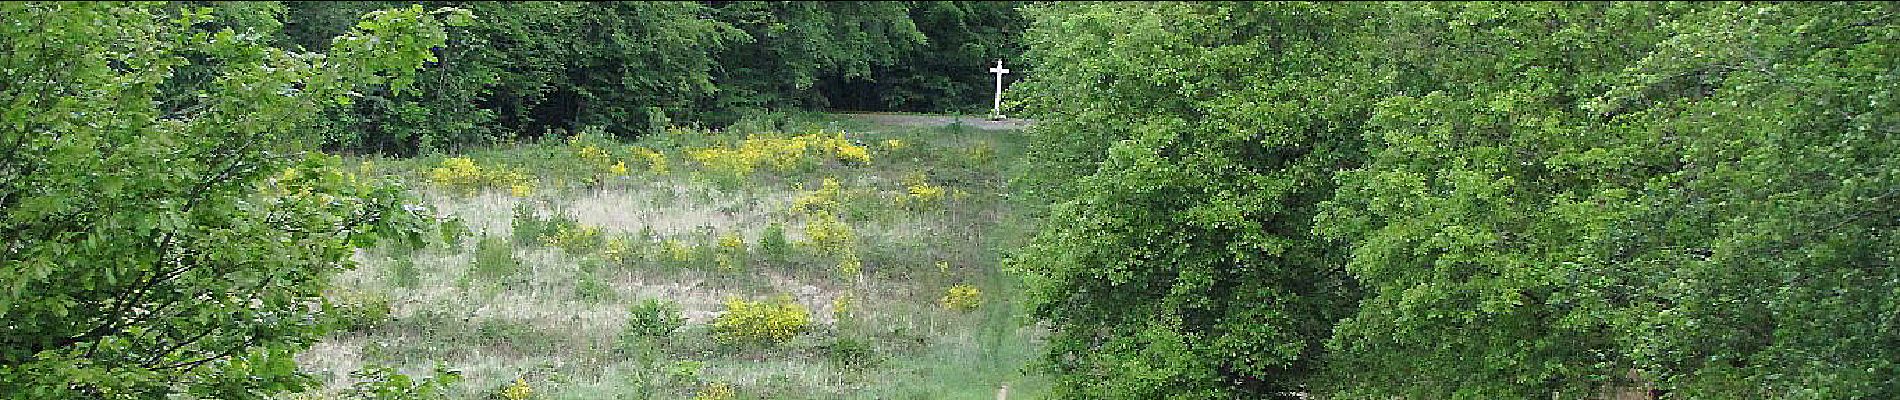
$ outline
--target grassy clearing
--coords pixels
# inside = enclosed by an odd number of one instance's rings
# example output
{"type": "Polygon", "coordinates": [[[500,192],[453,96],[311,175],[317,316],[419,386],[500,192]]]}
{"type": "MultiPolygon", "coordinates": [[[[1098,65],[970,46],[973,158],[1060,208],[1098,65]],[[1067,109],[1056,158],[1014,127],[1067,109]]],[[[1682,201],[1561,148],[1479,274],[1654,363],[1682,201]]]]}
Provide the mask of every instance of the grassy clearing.
{"type": "Polygon", "coordinates": [[[472,151],[457,157],[362,160],[373,173],[399,175],[454,223],[446,224],[438,244],[419,249],[383,247],[358,254],[364,266],[338,278],[335,300],[374,315],[386,304],[388,319],[366,314],[363,324],[328,338],[302,357],[306,369],[325,377],[332,390],[350,385],[349,372],[374,363],[423,374],[440,362],[465,373],[455,390],[462,399],[528,395],[540,399],[665,398],[838,398],[893,399],[993,398],[998,384],[1009,384],[1012,398],[1035,398],[1045,384],[1022,368],[1037,354],[1041,332],[1025,320],[1015,300],[1019,282],[999,270],[999,250],[1015,244],[1029,227],[1007,200],[1002,172],[1020,152],[1015,133],[962,127],[910,128],[837,118],[756,118],[719,133],[680,129],[627,144],[590,137],[472,151]],[[748,329],[773,332],[757,340],[734,337],[729,309],[733,301],[789,300],[748,329]]]}

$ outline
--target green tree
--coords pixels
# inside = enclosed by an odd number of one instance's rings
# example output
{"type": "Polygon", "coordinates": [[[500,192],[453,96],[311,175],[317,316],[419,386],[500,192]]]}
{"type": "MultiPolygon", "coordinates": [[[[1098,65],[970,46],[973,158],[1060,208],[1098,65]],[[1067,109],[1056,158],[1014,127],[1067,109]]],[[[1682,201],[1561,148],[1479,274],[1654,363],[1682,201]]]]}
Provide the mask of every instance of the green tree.
{"type": "Polygon", "coordinates": [[[165,398],[177,394],[200,398],[249,399],[305,386],[291,358],[327,330],[320,291],[330,273],[350,267],[351,248],[391,235],[411,238],[424,219],[404,204],[401,189],[340,172],[335,159],[308,152],[315,141],[294,134],[326,105],[350,100],[354,87],[386,85],[396,92],[414,85],[413,69],[443,43],[442,16],[452,23],[468,22],[466,11],[410,7],[369,13],[320,54],[289,51],[267,45],[277,25],[258,18],[274,12],[231,14],[223,24],[211,9],[150,3],[0,2],[0,9],[0,97],[0,214],[0,366],[0,392],[16,398],[165,398]]]}
{"type": "MultiPolygon", "coordinates": [[[[1622,277],[1643,290],[1630,295],[1619,317],[1625,351],[1646,374],[1688,398],[1860,399],[1900,397],[1900,295],[1900,166],[1900,105],[1894,104],[1895,81],[1900,80],[1899,5],[1889,3],[1737,4],[1700,9],[1665,24],[1670,35],[1651,53],[1634,62],[1614,86],[1585,106],[1613,125],[1604,132],[1638,138],[1605,151],[1634,155],[1635,162],[1616,166],[1642,179],[1617,186],[1623,199],[1609,234],[1591,238],[1596,260],[1607,260],[1607,267],[1596,274],[1622,277]]],[[[1604,169],[1616,164],[1582,164],[1604,169]]]]}
{"type": "Polygon", "coordinates": [[[1013,262],[1027,277],[1036,312],[1054,324],[1047,363],[1058,373],[1058,394],[1065,398],[1219,398],[1279,396],[1312,384],[1332,322],[1350,313],[1358,291],[1339,267],[1344,255],[1335,243],[1313,236],[1308,227],[1319,202],[1330,197],[1333,170],[1360,160],[1358,128],[1372,106],[1358,91],[1380,86],[1360,81],[1369,72],[1352,51],[1371,9],[1359,5],[1150,3],[1063,4],[1025,8],[1032,21],[1026,56],[1038,67],[1037,74],[1016,88],[1039,123],[1030,129],[1038,172],[1017,182],[1052,202],[1045,228],[1013,262]]]}
{"type": "Polygon", "coordinates": [[[1895,350],[1900,342],[1896,226],[1900,226],[1900,164],[1892,86],[1896,78],[1896,5],[1687,3],[1171,4],[1049,4],[1025,9],[1033,24],[1025,43],[1038,73],[1019,87],[1036,117],[1036,171],[1016,181],[1032,198],[1049,201],[1046,230],[1015,259],[1054,330],[1049,358],[1068,398],[1241,397],[1301,388],[1336,398],[1595,398],[1635,377],[1680,398],[1889,398],[1900,394],[1895,350]]]}
{"type": "Polygon", "coordinates": [[[1573,398],[1593,396],[1598,388],[1621,378],[1629,366],[1617,351],[1612,307],[1603,305],[1604,287],[1579,282],[1607,277],[1586,273],[1588,246],[1576,239],[1603,236],[1616,215],[1596,206],[1614,200],[1601,191],[1605,174],[1565,167],[1600,145],[1627,138],[1603,131],[1601,121],[1577,106],[1606,89],[1631,61],[1652,50],[1661,38],[1658,25],[1685,6],[1648,3],[1435,3],[1390,9],[1385,18],[1403,40],[1367,49],[1395,68],[1395,79],[1422,83],[1417,90],[1383,97],[1364,134],[1373,150],[1366,166],[1339,174],[1340,189],[1314,228],[1328,237],[1352,242],[1348,269],[1368,293],[1355,316],[1340,323],[1333,339],[1340,388],[1357,395],[1438,398],[1547,398],[1556,392],[1573,398]]]}
{"type": "Polygon", "coordinates": [[[732,48],[719,54],[721,93],[710,109],[720,111],[747,108],[824,108],[830,103],[815,87],[824,77],[835,76],[845,79],[860,79],[870,76],[874,68],[895,64],[906,51],[927,41],[910,17],[906,2],[837,1],[833,2],[724,2],[714,7],[715,18],[743,31],[749,36],[751,44],[732,48]]]}
{"type": "Polygon", "coordinates": [[[1631,373],[1688,398],[1877,398],[1893,396],[1895,326],[1882,317],[1900,280],[1890,267],[1894,252],[1894,125],[1877,121],[1895,115],[1880,82],[1894,78],[1893,37],[1892,5],[1615,4],[1451,4],[1394,10],[1406,37],[1436,39],[1382,52],[1426,81],[1444,83],[1421,95],[1394,95],[1382,101],[1367,135],[1376,149],[1366,167],[1340,174],[1341,190],[1315,228],[1331,237],[1353,241],[1350,269],[1369,294],[1358,314],[1337,328],[1340,379],[1355,395],[1448,398],[1591,397],[1631,373]]]}
{"type": "Polygon", "coordinates": [[[1009,78],[1025,76],[1031,71],[1020,57],[1022,50],[1019,40],[1028,23],[1017,10],[1024,2],[996,1],[912,1],[907,16],[926,40],[922,43],[903,46],[894,62],[871,65],[867,75],[854,76],[832,73],[819,80],[814,86],[830,107],[853,110],[952,111],[968,112],[987,108],[994,82],[993,76],[984,72],[996,58],[1006,60],[1012,72],[1009,78]]]}
{"type": "MultiPolygon", "coordinates": [[[[335,110],[322,123],[335,148],[403,154],[542,135],[551,130],[573,131],[582,126],[601,126],[611,133],[628,136],[648,133],[654,124],[670,115],[688,117],[718,89],[713,85],[714,57],[729,46],[748,40],[744,33],[708,16],[709,8],[693,2],[478,2],[472,3],[422,2],[431,8],[451,3],[480,15],[483,23],[449,28],[446,46],[434,50],[440,56],[417,74],[417,90],[401,94],[370,90],[353,108],[335,110]]],[[[368,10],[417,3],[396,1],[347,3],[297,2],[289,6],[292,21],[311,21],[290,26],[288,36],[302,46],[318,46],[339,32],[338,18],[368,10]]]]}

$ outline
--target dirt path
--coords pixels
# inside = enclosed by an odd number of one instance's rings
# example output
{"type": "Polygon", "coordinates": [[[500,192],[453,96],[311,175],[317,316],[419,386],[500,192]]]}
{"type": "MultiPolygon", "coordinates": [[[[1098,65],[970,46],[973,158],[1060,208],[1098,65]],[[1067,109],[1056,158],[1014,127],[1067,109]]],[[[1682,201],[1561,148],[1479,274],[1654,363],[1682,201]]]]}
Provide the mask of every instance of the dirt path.
{"type": "Polygon", "coordinates": [[[960,123],[977,129],[994,130],[1004,130],[1023,129],[1033,124],[1034,120],[1015,118],[1009,118],[993,121],[981,116],[918,115],[914,114],[839,113],[834,115],[844,117],[869,121],[880,124],[904,126],[946,126],[956,123],[960,123]]]}

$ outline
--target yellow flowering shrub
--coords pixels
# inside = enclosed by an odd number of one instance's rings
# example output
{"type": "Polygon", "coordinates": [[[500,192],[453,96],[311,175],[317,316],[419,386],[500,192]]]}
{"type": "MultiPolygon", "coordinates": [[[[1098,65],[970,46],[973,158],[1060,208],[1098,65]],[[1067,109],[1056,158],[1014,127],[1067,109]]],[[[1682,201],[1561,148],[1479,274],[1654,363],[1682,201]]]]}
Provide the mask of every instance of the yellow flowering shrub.
{"type": "Polygon", "coordinates": [[[945,295],[940,299],[940,303],[946,308],[958,311],[967,311],[975,309],[980,305],[982,300],[980,290],[974,286],[967,284],[958,284],[947,289],[945,295]]]}
{"type": "Polygon", "coordinates": [[[795,302],[788,296],[782,295],[771,301],[750,302],[736,297],[728,298],[725,303],[726,311],[712,322],[711,329],[716,339],[727,344],[750,343],[773,344],[783,342],[809,329],[811,325],[811,315],[808,308],[795,302]]]}
{"type": "Polygon", "coordinates": [[[430,169],[429,180],[438,186],[460,195],[468,195],[489,187],[508,188],[511,195],[522,198],[533,194],[532,182],[527,175],[519,171],[502,167],[483,167],[466,157],[454,157],[444,160],[440,166],[430,169]]]}
{"type": "Polygon", "coordinates": [[[597,146],[591,145],[582,145],[576,150],[577,156],[580,161],[591,166],[602,167],[596,169],[603,169],[612,160],[606,151],[597,146]]]}
{"type": "Polygon", "coordinates": [[[882,142],[884,146],[887,150],[899,150],[903,149],[907,147],[907,143],[900,139],[887,139],[882,142]]]}
{"type": "Polygon", "coordinates": [[[743,236],[736,232],[729,232],[720,236],[718,241],[720,248],[728,250],[744,251],[745,247],[743,236]]]}
{"type": "Polygon", "coordinates": [[[904,182],[907,189],[894,200],[898,206],[908,208],[927,208],[940,205],[945,198],[947,192],[943,187],[930,184],[925,176],[919,172],[905,177],[904,182]]]}
{"type": "Polygon", "coordinates": [[[858,275],[862,270],[862,262],[854,252],[841,255],[837,268],[840,275],[848,277],[858,275]]]}
{"type": "Polygon", "coordinates": [[[500,397],[507,400],[526,400],[534,397],[534,393],[531,387],[523,379],[519,378],[514,382],[503,388],[500,393],[500,397]]]}
{"type": "Polygon", "coordinates": [[[794,199],[793,206],[794,211],[831,212],[837,212],[841,205],[840,199],[843,195],[843,189],[837,178],[823,178],[819,189],[809,192],[794,199]]]}
{"type": "Polygon", "coordinates": [[[480,189],[488,177],[482,169],[471,159],[464,157],[457,157],[444,160],[440,166],[430,169],[430,181],[449,190],[465,194],[471,193],[480,189]]]}
{"type": "Polygon", "coordinates": [[[737,398],[736,392],[732,385],[722,382],[713,382],[698,391],[692,400],[733,400],[737,398]]]}
{"type": "Polygon", "coordinates": [[[600,227],[576,224],[576,225],[558,227],[552,234],[545,236],[544,240],[548,246],[562,249],[572,254],[579,254],[595,248],[602,244],[602,236],[600,227]]]}
{"type": "Polygon", "coordinates": [[[830,134],[819,132],[787,137],[752,135],[729,147],[724,146],[687,150],[688,157],[711,171],[738,176],[748,175],[763,167],[779,172],[785,172],[821,161],[820,157],[832,157],[846,164],[863,165],[871,161],[868,149],[845,140],[842,133],[830,134]]]}
{"type": "Polygon", "coordinates": [[[645,162],[648,172],[655,174],[664,174],[669,171],[669,167],[667,159],[663,153],[644,147],[635,146],[628,149],[635,158],[639,159],[645,162]]]}
{"type": "Polygon", "coordinates": [[[664,239],[660,246],[661,258],[674,262],[684,262],[692,259],[692,249],[681,241],[672,239],[664,239]]]}
{"type": "Polygon", "coordinates": [[[841,161],[847,164],[862,165],[867,164],[872,160],[867,148],[846,143],[836,149],[837,158],[841,161]]]}
{"type": "Polygon", "coordinates": [[[601,255],[603,259],[616,263],[620,263],[625,262],[632,252],[632,247],[630,241],[624,238],[616,237],[607,239],[602,246],[601,255]]]}
{"type": "Polygon", "coordinates": [[[715,262],[720,269],[726,271],[735,271],[741,269],[745,256],[746,246],[742,236],[736,232],[720,235],[718,239],[718,251],[715,262]]]}
{"type": "Polygon", "coordinates": [[[926,204],[935,202],[944,198],[944,190],[940,187],[931,185],[927,183],[908,185],[908,193],[913,201],[920,204],[926,204]]]}
{"type": "Polygon", "coordinates": [[[817,213],[805,225],[805,240],[801,243],[823,254],[841,255],[849,254],[856,239],[855,233],[852,228],[832,213],[817,213]]]}

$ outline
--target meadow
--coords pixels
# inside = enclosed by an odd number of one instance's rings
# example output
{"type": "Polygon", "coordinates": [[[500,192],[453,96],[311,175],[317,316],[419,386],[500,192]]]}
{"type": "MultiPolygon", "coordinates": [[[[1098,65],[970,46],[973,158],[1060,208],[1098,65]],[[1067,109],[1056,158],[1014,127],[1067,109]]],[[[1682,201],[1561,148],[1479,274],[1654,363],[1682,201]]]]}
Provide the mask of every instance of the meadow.
{"type": "Polygon", "coordinates": [[[325,398],[366,380],[350,372],[392,369],[417,376],[456,371],[460,378],[443,385],[453,398],[550,399],[643,399],[838,398],[893,399],[994,398],[999,385],[1008,385],[1011,398],[1032,398],[1047,385],[1025,367],[1039,352],[1043,331],[1026,316],[1017,297],[1021,282],[1001,269],[1001,252],[1022,241],[1033,226],[1011,202],[1006,177],[1023,145],[1014,130],[981,130],[966,126],[908,127],[813,114],[756,116],[719,131],[677,128],[629,142],[614,141],[594,131],[447,155],[400,158],[362,157],[350,159],[359,174],[397,176],[443,218],[423,245],[384,244],[357,252],[358,268],[336,277],[328,296],[349,322],[298,358],[302,368],[325,380],[325,388],[301,397],[325,398]]]}

